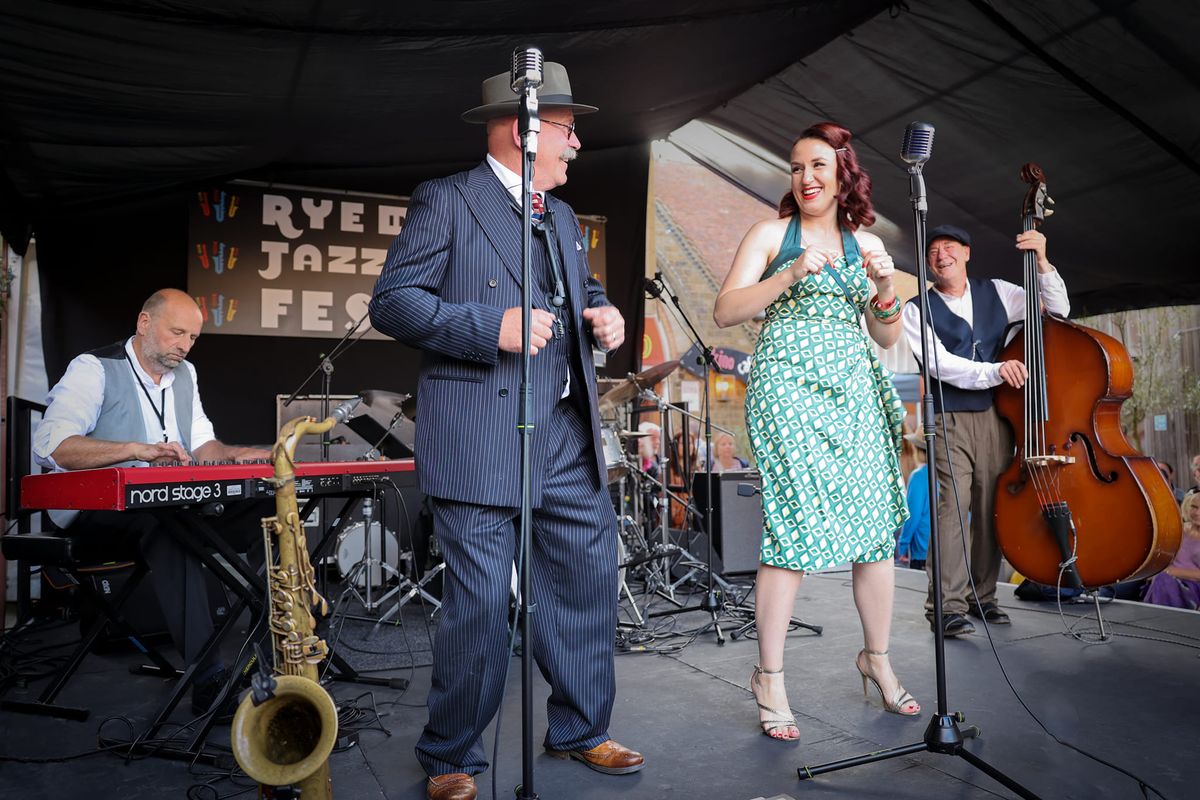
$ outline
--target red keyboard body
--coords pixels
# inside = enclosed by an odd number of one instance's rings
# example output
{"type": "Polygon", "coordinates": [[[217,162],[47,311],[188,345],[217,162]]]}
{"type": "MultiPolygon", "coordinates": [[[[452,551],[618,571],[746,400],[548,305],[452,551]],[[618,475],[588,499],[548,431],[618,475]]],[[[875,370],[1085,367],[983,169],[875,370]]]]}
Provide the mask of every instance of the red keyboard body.
{"type": "MultiPolygon", "coordinates": [[[[21,480],[21,506],[26,509],[130,510],[230,502],[274,496],[274,488],[265,480],[273,475],[273,466],[267,463],[171,466],[118,467],[27,475],[21,480]]],[[[366,491],[370,485],[399,473],[415,470],[413,458],[386,461],[316,462],[295,464],[298,497],[345,495],[366,491]]]]}

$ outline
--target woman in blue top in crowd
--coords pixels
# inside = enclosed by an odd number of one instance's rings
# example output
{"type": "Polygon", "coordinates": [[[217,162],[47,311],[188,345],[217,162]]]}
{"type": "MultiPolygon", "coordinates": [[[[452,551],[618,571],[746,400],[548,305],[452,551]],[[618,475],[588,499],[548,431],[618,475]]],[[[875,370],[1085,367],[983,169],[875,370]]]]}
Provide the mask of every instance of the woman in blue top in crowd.
{"type": "Polygon", "coordinates": [[[910,516],[901,529],[896,546],[896,560],[912,569],[925,570],[930,532],[930,501],[928,479],[928,467],[925,462],[924,437],[919,433],[907,433],[904,438],[913,448],[913,455],[918,464],[914,470],[907,476],[907,490],[906,499],[910,516]]]}

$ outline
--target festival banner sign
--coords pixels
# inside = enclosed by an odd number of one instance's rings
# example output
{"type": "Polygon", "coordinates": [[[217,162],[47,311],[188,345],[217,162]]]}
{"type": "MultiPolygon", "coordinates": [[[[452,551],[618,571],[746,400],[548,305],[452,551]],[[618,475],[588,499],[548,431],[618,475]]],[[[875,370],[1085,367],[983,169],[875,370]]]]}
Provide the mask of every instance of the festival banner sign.
{"type": "MultiPolygon", "coordinates": [[[[383,269],[388,247],[403,227],[409,201],[405,197],[236,182],[195,193],[189,201],[188,288],[204,314],[206,334],[339,338],[360,319],[367,338],[387,338],[370,328],[370,319],[364,319],[375,282],[383,269]]],[[[605,268],[605,220],[601,217],[579,217],[591,271],[603,280],[605,268]]]]}

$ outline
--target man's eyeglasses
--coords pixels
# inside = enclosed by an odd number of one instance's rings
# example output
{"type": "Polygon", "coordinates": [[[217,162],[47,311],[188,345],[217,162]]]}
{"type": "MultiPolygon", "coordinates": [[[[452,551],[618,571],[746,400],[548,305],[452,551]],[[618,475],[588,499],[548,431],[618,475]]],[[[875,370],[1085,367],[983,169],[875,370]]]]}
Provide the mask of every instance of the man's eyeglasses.
{"type": "Polygon", "coordinates": [[[542,122],[549,124],[554,125],[563,129],[567,132],[567,139],[574,135],[576,128],[575,123],[566,124],[557,122],[550,120],[543,119],[542,122]]]}

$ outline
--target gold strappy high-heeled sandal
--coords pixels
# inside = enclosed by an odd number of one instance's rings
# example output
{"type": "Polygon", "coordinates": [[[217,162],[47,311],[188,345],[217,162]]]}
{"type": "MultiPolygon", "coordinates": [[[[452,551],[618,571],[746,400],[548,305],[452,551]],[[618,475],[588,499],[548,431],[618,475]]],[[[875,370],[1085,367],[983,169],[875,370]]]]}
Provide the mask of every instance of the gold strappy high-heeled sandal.
{"type": "Polygon", "coordinates": [[[767,712],[773,717],[765,719],[760,716],[759,721],[763,734],[773,739],[781,741],[799,741],[799,733],[794,716],[789,712],[783,712],[763,704],[759,699],[757,687],[761,686],[760,675],[782,675],[783,670],[770,671],[755,665],[750,681],[751,690],[759,709],[767,712]],[[788,728],[796,729],[796,733],[793,737],[786,734],[788,728]],[[775,735],[782,731],[785,735],[775,735]]]}
{"type": "Polygon", "coordinates": [[[878,681],[863,668],[860,657],[865,654],[869,655],[884,656],[890,651],[874,651],[863,648],[855,658],[856,667],[862,676],[864,696],[868,696],[868,681],[877,689],[886,711],[905,716],[917,716],[921,710],[920,706],[912,695],[899,684],[890,701],[885,695],[878,681]],[[912,706],[911,710],[905,710],[905,706],[912,706]]]}

